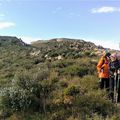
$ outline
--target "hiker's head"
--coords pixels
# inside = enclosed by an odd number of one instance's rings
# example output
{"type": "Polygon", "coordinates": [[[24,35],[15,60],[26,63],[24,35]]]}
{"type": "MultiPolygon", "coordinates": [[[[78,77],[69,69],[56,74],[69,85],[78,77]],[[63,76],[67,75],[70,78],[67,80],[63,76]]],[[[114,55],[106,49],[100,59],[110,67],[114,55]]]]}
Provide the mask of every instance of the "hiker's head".
{"type": "Polygon", "coordinates": [[[104,51],[103,55],[105,56],[103,57],[109,58],[111,54],[110,53],[107,49],[106,51],[104,51]]]}
{"type": "Polygon", "coordinates": [[[110,57],[111,61],[115,61],[117,58],[117,53],[114,53],[110,55],[110,57]]]}

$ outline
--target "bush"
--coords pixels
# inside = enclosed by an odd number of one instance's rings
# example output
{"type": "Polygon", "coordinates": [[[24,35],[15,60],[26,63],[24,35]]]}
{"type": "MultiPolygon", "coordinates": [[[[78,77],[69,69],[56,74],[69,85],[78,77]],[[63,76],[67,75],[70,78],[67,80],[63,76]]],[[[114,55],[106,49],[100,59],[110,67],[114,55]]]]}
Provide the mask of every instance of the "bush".
{"type": "Polygon", "coordinates": [[[15,84],[13,84],[15,85],[11,87],[4,91],[4,95],[3,95],[1,100],[2,104],[3,107],[7,109],[10,109],[12,111],[25,111],[30,109],[35,110],[39,108],[37,107],[41,105],[39,104],[43,104],[40,101],[42,100],[39,100],[38,93],[40,90],[38,89],[41,89],[38,85],[34,86],[36,85],[31,85],[31,88],[28,87],[30,86],[26,86],[27,88],[22,87],[24,88],[21,87],[25,85],[23,85],[19,86],[15,84]]]}
{"type": "Polygon", "coordinates": [[[29,110],[36,111],[40,110],[41,112],[45,112],[45,103],[44,103],[46,96],[48,96],[50,89],[51,88],[49,84],[46,84],[49,82],[43,81],[40,84],[39,80],[34,79],[34,76],[32,76],[29,74],[21,74],[20,76],[16,76],[12,82],[12,85],[9,87],[5,89],[4,88],[2,92],[1,90],[1,104],[2,108],[10,109],[12,111],[27,111],[29,110]]]}
{"type": "Polygon", "coordinates": [[[116,107],[115,109],[114,103],[113,105],[110,101],[100,97],[100,95],[93,96],[91,95],[86,95],[82,96],[78,96],[76,100],[74,101],[74,105],[79,107],[77,108],[80,110],[78,110],[81,115],[85,115],[83,114],[90,116],[91,118],[93,114],[96,113],[99,115],[106,117],[109,115],[109,116],[113,114],[114,114],[116,107]]]}
{"type": "Polygon", "coordinates": [[[64,90],[64,94],[67,95],[73,96],[79,93],[79,88],[77,86],[73,85],[70,86],[69,86],[64,90]]]}
{"type": "Polygon", "coordinates": [[[51,120],[66,120],[66,117],[64,109],[63,111],[61,111],[53,113],[50,119],[51,120]]]}
{"type": "Polygon", "coordinates": [[[59,83],[61,87],[65,88],[68,87],[68,83],[65,81],[60,81],[59,83]]]}
{"type": "Polygon", "coordinates": [[[52,63],[52,67],[54,68],[58,67],[59,68],[63,68],[71,65],[74,64],[73,60],[71,59],[69,60],[56,61],[52,63]]]}
{"type": "Polygon", "coordinates": [[[56,70],[52,70],[50,71],[49,80],[51,83],[52,84],[58,81],[58,72],[54,71],[56,70]]]}
{"type": "Polygon", "coordinates": [[[90,56],[91,55],[91,51],[87,51],[84,53],[86,56],[90,56]]]}
{"type": "Polygon", "coordinates": [[[69,66],[63,69],[62,72],[62,73],[66,75],[77,76],[83,77],[83,76],[88,74],[89,69],[85,66],[83,67],[84,66],[71,65],[73,66],[69,66]]]}
{"type": "Polygon", "coordinates": [[[51,52],[47,55],[49,56],[52,57],[56,57],[60,54],[57,52],[51,52]]]}

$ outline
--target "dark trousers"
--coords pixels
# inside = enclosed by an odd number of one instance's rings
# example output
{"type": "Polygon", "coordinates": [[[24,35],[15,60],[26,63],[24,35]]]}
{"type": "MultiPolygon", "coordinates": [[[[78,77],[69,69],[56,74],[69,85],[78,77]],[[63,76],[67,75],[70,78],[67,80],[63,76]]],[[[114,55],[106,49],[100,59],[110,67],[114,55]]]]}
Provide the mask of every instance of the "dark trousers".
{"type": "Polygon", "coordinates": [[[120,75],[118,75],[118,101],[120,104],[120,75]]]}
{"type": "Polygon", "coordinates": [[[118,101],[120,104],[120,82],[119,80],[119,84],[118,93],[118,101]]]}
{"type": "Polygon", "coordinates": [[[114,77],[110,77],[110,89],[109,96],[112,101],[114,101],[114,77]]]}
{"type": "Polygon", "coordinates": [[[107,89],[105,90],[109,91],[109,78],[100,78],[100,88],[103,89],[107,89]]]}
{"type": "Polygon", "coordinates": [[[110,98],[113,102],[115,98],[114,97],[114,93],[115,95],[114,90],[116,86],[116,90],[117,94],[116,92],[117,95],[118,93],[117,102],[120,102],[120,79],[118,77],[117,75],[116,81],[114,77],[110,77],[110,98]]]}

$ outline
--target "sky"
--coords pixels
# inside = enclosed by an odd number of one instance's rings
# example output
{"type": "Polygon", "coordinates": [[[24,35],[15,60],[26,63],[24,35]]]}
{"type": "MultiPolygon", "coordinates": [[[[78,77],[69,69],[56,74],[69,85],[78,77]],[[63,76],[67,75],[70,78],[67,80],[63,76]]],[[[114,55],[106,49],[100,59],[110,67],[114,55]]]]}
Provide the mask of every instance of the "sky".
{"type": "Polygon", "coordinates": [[[43,40],[55,38],[67,38],[84,39],[84,40],[93,42],[97,45],[101,45],[104,47],[115,49],[120,49],[119,47],[120,39],[120,0],[0,0],[0,35],[3,36],[15,36],[22,39],[24,42],[29,43],[33,41],[39,40],[43,40]]]}

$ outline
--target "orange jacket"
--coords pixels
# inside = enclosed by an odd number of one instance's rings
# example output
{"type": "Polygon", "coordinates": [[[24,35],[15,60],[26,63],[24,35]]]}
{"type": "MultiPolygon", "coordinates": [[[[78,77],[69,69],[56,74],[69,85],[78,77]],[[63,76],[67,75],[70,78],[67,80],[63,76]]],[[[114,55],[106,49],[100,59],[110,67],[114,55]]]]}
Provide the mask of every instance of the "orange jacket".
{"type": "Polygon", "coordinates": [[[109,63],[108,59],[103,56],[102,56],[97,65],[97,67],[99,78],[108,78],[109,76],[109,69],[108,66],[109,68],[109,63]]]}

